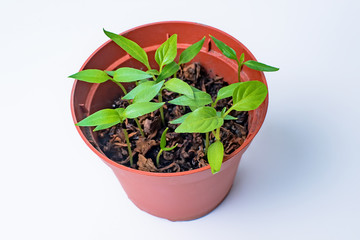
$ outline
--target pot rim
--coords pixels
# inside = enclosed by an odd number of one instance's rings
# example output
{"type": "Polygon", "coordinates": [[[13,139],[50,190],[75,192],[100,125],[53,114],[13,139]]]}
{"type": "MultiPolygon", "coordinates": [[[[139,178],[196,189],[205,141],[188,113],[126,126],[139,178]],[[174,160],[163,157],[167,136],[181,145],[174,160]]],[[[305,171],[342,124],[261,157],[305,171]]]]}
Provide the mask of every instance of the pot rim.
{"type": "MultiPolygon", "coordinates": [[[[135,174],[157,177],[168,177],[183,176],[197,173],[206,171],[210,171],[210,165],[196,169],[182,172],[170,173],[165,173],[151,172],[143,171],[127,167],[116,162],[110,159],[105,155],[101,153],[94,147],[90,143],[81,130],[80,127],[75,125],[75,127],[83,140],[90,149],[102,159],[106,163],[114,166],[123,170],[131,172],[135,174]]],[[[159,21],[151,23],[145,24],[129,29],[119,34],[124,35],[128,33],[148,26],[166,24],[181,24],[198,25],[203,26],[212,30],[217,31],[226,36],[232,39],[244,48],[249,54],[252,59],[256,59],[246,46],[245,46],[239,41],[237,39],[217,28],[200,23],[187,21],[159,21]]],[[[265,119],[267,114],[268,104],[268,94],[266,98],[262,104],[265,104],[264,118],[260,122],[258,126],[252,134],[249,134],[241,146],[228,156],[224,157],[223,164],[232,158],[239,153],[250,144],[253,139],[259,131],[265,119]]],[[[71,113],[73,120],[75,124],[77,123],[74,108],[74,96],[76,85],[79,80],[75,80],[72,88],[71,95],[71,113]]],[[[79,71],[83,70],[87,64],[92,58],[96,54],[105,46],[113,40],[110,39],[103,44],[94,51],[87,59],[81,67],[79,71]]],[[[260,73],[265,81],[265,85],[268,87],[264,73],[260,71],[260,73]]],[[[249,111],[249,115],[255,112],[254,111],[249,111]]]]}

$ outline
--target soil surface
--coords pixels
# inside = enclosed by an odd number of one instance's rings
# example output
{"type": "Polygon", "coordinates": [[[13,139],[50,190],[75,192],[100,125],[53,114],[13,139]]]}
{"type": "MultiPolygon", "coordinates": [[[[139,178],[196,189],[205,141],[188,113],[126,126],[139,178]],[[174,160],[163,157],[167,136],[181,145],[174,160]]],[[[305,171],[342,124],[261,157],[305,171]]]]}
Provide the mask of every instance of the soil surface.
{"type": "MultiPolygon", "coordinates": [[[[169,128],[166,138],[168,148],[178,144],[176,148],[171,151],[163,152],[160,158],[160,166],[156,167],[156,157],[160,149],[160,141],[161,135],[166,127],[162,126],[159,110],[143,116],[139,118],[140,123],[144,131],[146,139],[142,137],[134,120],[129,119],[123,125],[119,124],[108,129],[102,130],[98,132],[99,146],[106,156],[114,161],[124,165],[130,167],[130,163],[125,139],[122,128],[126,126],[132,147],[134,164],[132,167],[140,170],[154,172],[175,172],[186,171],[203,167],[208,165],[207,159],[204,153],[205,143],[205,134],[195,133],[175,133],[174,130],[178,125],[169,124],[169,122],[191,111],[188,107],[178,106],[167,103],[164,106],[165,120],[169,128]]],[[[189,84],[197,88],[210,94],[214,100],[219,89],[224,86],[228,85],[222,78],[217,76],[212,79],[203,68],[198,63],[194,63],[187,66],[182,66],[176,76],[189,84]]],[[[244,141],[248,133],[248,112],[238,112],[234,111],[229,114],[237,118],[237,120],[227,120],[221,128],[221,139],[224,145],[225,150],[224,152],[225,156],[230,154],[238,148],[244,141]]],[[[232,101],[230,97],[219,101],[216,107],[217,111],[221,111],[224,107],[230,108],[232,101]]],[[[178,94],[163,90],[163,101],[167,102],[179,96],[178,94]]],[[[128,102],[119,98],[113,104],[112,108],[126,107],[128,102]]],[[[210,143],[214,141],[214,136],[210,133],[210,143]]]]}

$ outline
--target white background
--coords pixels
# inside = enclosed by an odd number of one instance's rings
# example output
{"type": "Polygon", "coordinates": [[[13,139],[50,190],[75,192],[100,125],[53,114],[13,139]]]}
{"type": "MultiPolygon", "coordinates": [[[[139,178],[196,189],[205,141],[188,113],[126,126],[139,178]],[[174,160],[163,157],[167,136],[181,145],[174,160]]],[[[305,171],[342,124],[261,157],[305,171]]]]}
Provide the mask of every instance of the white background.
{"type": "Polygon", "coordinates": [[[8,1],[2,0],[0,8],[0,65],[1,69],[0,96],[1,111],[0,196],[0,239],[63,239],[248,239],[348,239],[360,239],[359,217],[360,211],[359,102],[360,84],[359,71],[360,63],[359,2],[355,0],[331,1],[253,1],[193,1],[89,1],[8,1]],[[198,220],[186,222],[172,222],[152,216],[139,210],[130,202],[110,169],[83,143],[73,125],[70,112],[70,93],[73,81],[66,76],[76,72],[91,53],[108,39],[102,32],[102,27],[119,33],[136,26],[162,20],[183,20],[199,22],[218,28],[234,36],[247,46],[259,61],[280,67],[280,72],[266,73],[270,95],[269,111],[263,127],[242,159],[232,191],[223,203],[212,213],[198,220]]]}

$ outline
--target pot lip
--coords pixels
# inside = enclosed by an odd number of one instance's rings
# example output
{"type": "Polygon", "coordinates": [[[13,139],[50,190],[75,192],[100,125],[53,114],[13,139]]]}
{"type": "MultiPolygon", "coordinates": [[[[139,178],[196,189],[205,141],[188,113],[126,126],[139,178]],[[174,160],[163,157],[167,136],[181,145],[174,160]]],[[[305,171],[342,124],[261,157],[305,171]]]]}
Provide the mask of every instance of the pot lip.
{"type": "MultiPolygon", "coordinates": [[[[167,177],[184,176],[201,172],[210,171],[210,165],[196,169],[182,172],[170,173],[163,173],[151,172],[143,171],[127,167],[116,162],[110,159],[105,155],[102,154],[92,146],[83,133],[80,128],[81,127],[75,125],[75,127],[78,132],[83,140],[90,149],[104,161],[109,165],[131,173],[155,177],[167,177]]],[[[195,22],[185,21],[156,21],[158,22],[149,23],[134,27],[119,34],[124,35],[130,32],[146,27],[155,25],[168,24],[178,24],[199,25],[221,33],[222,34],[232,39],[244,48],[249,54],[252,59],[256,59],[250,51],[242,43],[232,36],[221,30],[211,26],[204,24],[195,22]]],[[[258,128],[251,134],[249,134],[241,146],[228,156],[224,157],[223,164],[238,154],[249,145],[255,136],[259,131],[266,117],[268,108],[268,94],[262,105],[265,104],[265,108],[264,117],[260,122],[258,128]]],[[[70,102],[71,106],[71,113],[74,123],[77,123],[74,108],[74,96],[75,90],[78,80],[74,80],[74,83],[71,92],[71,97],[70,102]]],[[[87,59],[81,67],[79,71],[83,70],[85,67],[95,54],[97,54],[101,49],[112,41],[111,39],[103,44],[94,51],[87,59]]],[[[265,81],[265,85],[268,87],[264,73],[260,71],[260,73],[265,81]]],[[[250,115],[254,111],[249,111],[250,115]]]]}

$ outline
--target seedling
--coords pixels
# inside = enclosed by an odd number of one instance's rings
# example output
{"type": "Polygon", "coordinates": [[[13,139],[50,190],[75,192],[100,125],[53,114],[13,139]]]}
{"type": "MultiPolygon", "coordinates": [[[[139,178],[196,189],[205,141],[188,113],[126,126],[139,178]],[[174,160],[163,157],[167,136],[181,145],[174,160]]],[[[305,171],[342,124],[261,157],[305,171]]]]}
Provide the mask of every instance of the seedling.
{"type": "MultiPolygon", "coordinates": [[[[152,112],[160,108],[165,103],[144,102],[136,103],[132,104],[125,108],[107,109],[103,109],[98,111],[84,119],[76,124],[78,126],[96,126],[94,131],[102,130],[113,126],[119,123],[123,124],[126,119],[134,119],[145,114],[152,112]]],[[[130,156],[130,165],[133,166],[133,160],[131,146],[126,127],[123,126],[122,129],[127,143],[129,158],[130,156]]]]}
{"type": "Polygon", "coordinates": [[[157,155],[156,160],[157,167],[159,167],[160,164],[159,159],[160,161],[160,157],[163,151],[170,151],[177,147],[178,144],[176,144],[172,147],[168,148],[166,146],[166,134],[168,130],[168,128],[166,128],[162,134],[161,136],[160,145],[160,149],[157,155]]]}
{"type": "MultiPolygon", "coordinates": [[[[210,98],[211,102],[207,101],[203,101],[204,98],[198,101],[197,107],[194,111],[183,116],[169,123],[175,124],[182,123],[174,131],[178,133],[207,133],[212,132],[216,140],[215,142],[209,146],[209,138],[206,136],[205,150],[207,154],[209,163],[213,173],[219,172],[223,158],[223,154],[224,149],[220,137],[220,127],[224,124],[224,120],[233,120],[237,118],[229,115],[231,111],[235,110],[238,111],[248,111],[256,109],[264,100],[267,94],[267,89],[266,85],[258,81],[249,81],[238,84],[232,94],[233,104],[227,111],[225,107],[221,112],[217,112],[210,98]],[[200,106],[212,103],[212,106],[200,106]]],[[[183,105],[194,106],[195,102],[192,102],[188,99],[181,101],[178,98],[168,102],[179,105],[183,105]]],[[[218,96],[218,100],[226,97],[227,95],[218,96]]],[[[201,92],[205,96],[209,94],[201,92]]]]}
{"type": "MultiPolygon", "coordinates": [[[[127,91],[121,83],[124,82],[133,82],[151,77],[153,77],[149,74],[137,69],[125,67],[120,68],[113,72],[109,72],[96,69],[90,69],[84,70],[70,76],[68,77],[91,83],[103,83],[110,80],[117,84],[122,90],[124,94],[127,94],[127,91]]],[[[144,134],[140,124],[137,118],[134,118],[136,123],[142,136],[144,136],[144,134]]]]}
{"type": "MultiPolygon", "coordinates": [[[[130,105],[126,108],[106,109],[95,112],[75,125],[82,126],[95,126],[94,131],[102,130],[121,123],[128,149],[131,167],[133,164],[132,151],[128,133],[124,123],[126,119],[135,119],[142,136],[144,134],[137,117],[144,115],[159,109],[163,125],[165,126],[162,97],[162,93],[164,89],[181,95],[168,103],[189,107],[192,111],[170,122],[172,124],[180,124],[174,131],[178,133],[205,133],[205,152],[213,174],[220,171],[224,153],[224,148],[221,138],[220,130],[225,120],[233,120],[237,119],[229,114],[234,110],[239,111],[250,111],[258,108],[267,96],[267,89],[266,85],[258,81],[241,82],[240,74],[244,65],[252,69],[260,71],[276,71],[280,69],[252,60],[245,61],[245,56],[243,52],[239,58],[234,50],[221,41],[211,36],[216,45],[225,56],[236,61],[238,66],[238,82],[222,88],[218,92],[214,102],[209,94],[193,87],[175,76],[181,64],[191,61],[199,53],[205,41],[205,37],[187,48],[180,54],[178,63],[174,62],[177,55],[177,34],[172,35],[155,51],[155,60],[159,66],[158,70],[151,68],[146,52],[136,43],[122,36],[104,30],[104,33],[131,56],[143,64],[148,69],[144,71],[127,67],[122,67],[114,71],[104,71],[96,69],[86,69],[69,77],[92,83],[103,83],[109,80],[117,84],[122,90],[124,94],[123,99],[128,101],[130,105]],[[223,108],[221,112],[217,112],[215,108],[219,100],[232,96],[232,104],[229,109],[223,108]],[[129,92],[122,86],[124,82],[134,82],[137,86],[129,92]],[[210,145],[209,133],[213,134],[214,139],[210,145]],[[150,102],[157,96],[157,102],[150,102]]],[[[159,151],[156,158],[156,163],[158,167],[161,154],[165,151],[172,151],[177,145],[166,148],[166,134],[169,128],[166,128],[161,137],[159,151]]]]}
{"type": "MultiPolygon", "coordinates": [[[[179,69],[179,65],[191,61],[199,52],[205,40],[205,37],[198,42],[190,46],[182,52],[179,58],[179,64],[174,61],[177,55],[177,34],[174,34],[167,39],[155,52],[155,60],[159,66],[159,70],[151,68],[146,52],[136,43],[122,36],[115,34],[104,29],[104,33],[131,56],[145,65],[147,69],[147,73],[152,75],[153,81],[141,81],[137,87],[132,90],[134,91],[123,97],[126,99],[135,99],[136,96],[148,93],[148,87],[160,82],[173,75],[176,80],[172,80],[171,90],[168,89],[170,84],[166,84],[164,88],[158,90],[157,94],[159,102],[162,102],[162,90],[164,89],[182,94],[185,94],[191,98],[192,94],[189,87],[185,86],[186,83],[179,79],[176,79],[176,73],[179,69]]],[[[160,109],[160,114],[163,125],[166,125],[162,106],[160,109]]]]}
{"type": "Polygon", "coordinates": [[[244,61],[245,59],[245,54],[243,53],[241,54],[239,58],[238,58],[236,53],[235,50],[230,47],[223,42],[210,35],[210,37],[214,40],[215,44],[225,56],[236,61],[238,65],[238,82],[242,81],[240,75],[243,65],[245,65],[250,68],[259,71],[263,71],[268,72],[277,71],[280,69],[275,67],[274,67],[252,60],[244,61]]]}
{"type": "Polygon", "coordinates": [[[240,74],[243,64],[255,70],[262,71],[276,71],[280,69],[268,65],[251,60],[244,62],[244,52],[238,59],[235,51],[224,43],[217,39],[211,36],[217,46],[226,57],[237,61],[238,65],[238,82],[222,88],[218,92],[216,100],[213,102],[210,95],[204,92],[195,92],[195,98],[191,99],[184,96],[175,99],[169,102],[173,104],[189,106],[193,112],[187,114],[169,123],[176,124],[181,123],[181,125],[175,129],[175,132],[182,133],[206,133],[205,146],[205,154],[207,154],[208,161],[211,167],[212,173],[220,171],[223,159],[224,147],[220,138],[220,127],[224,124],[224,120],[231,120],[235,118],[229,115],[232,110],[241,111],[250,111],[258,108],[267,96],[267,86],[261,82],[257,81],[240,82],[240,74]],[[220,112],[216,112],[215,107],[218,101],[232,96],[233,104],[228,110],[225,108],[220,112]],[[209,132],[212,132],[216,140],[209,147],[209,132]],[[211,106],[204,106],[211,103],[211,106]]]}

